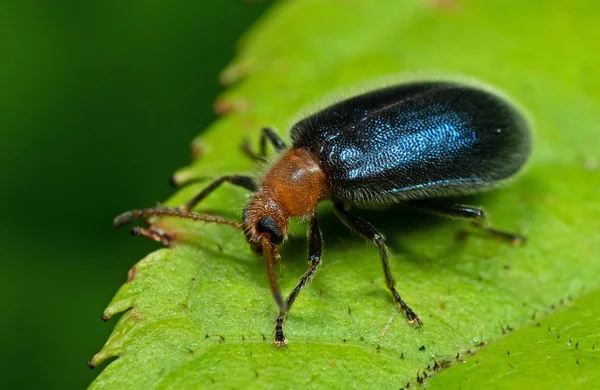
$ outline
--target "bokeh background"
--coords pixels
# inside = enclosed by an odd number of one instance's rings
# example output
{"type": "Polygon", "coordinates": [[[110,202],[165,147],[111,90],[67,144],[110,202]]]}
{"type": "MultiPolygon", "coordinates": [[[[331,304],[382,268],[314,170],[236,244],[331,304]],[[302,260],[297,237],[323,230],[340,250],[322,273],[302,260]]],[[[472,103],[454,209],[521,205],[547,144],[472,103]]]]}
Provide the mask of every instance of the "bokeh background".
{"type": "Polygon", "coordinates": [[[104,324],[100,319],[101,312],[123,282],[130,267],[157,245],[111,228],[112,217],[128,208],[151,205],[172,193],[167,180],[173,171],[190,161],[189,141],[214,119],[213,102],[220,89],[216,76],[232,57],[238,37],[267,9],[269,1],[254,2],[238,0],[201,1],[133,0],[105,0],[100,2],[27,0],[21,1],[0,1],[0,191],[1,320],[0,325],[2,388],[68,389],[86,387],[101,370],[90,371],[85,364],[107,339],[116,320],[104,324]]]}

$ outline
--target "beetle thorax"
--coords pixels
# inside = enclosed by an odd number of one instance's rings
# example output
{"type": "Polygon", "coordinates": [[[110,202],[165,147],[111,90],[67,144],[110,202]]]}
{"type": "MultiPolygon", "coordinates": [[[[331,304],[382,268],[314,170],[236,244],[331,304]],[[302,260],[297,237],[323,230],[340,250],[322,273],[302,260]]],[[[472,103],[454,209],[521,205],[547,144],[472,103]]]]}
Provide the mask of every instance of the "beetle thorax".
{"type": "Polygon", "coordinates": [[[259,193],[263,196],[267,196],[277,203],[289,217],[300,217],[313,214],[319,201],[329,198],[330,192],[326,177],[313,155],[305,149],[292,148],[283,155],[265,174],[260,182],[259,193]]]}

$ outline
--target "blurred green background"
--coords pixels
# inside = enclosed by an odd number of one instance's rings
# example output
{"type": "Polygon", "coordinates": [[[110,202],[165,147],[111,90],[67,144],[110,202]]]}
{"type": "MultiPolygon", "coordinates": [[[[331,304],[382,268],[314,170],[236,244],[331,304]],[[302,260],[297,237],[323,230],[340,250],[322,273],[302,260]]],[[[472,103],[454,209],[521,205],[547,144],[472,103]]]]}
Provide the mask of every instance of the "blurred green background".
{"type": "Polygon", "coordinates": [[[216,117],[211,106],[220,89],[216,77],[233,56],[236,40],[269,5],[269,1],[253,2],[238,0],[200,1],[135,0],[131,1],[106,0],[101,2],[24,0],[0,2],[0,197],[3,217],[0,226],[2,269],[0,276],[2,312],[1,328],[3,388],[85,388],[103,367],[91,372],[85,364],[107,339],[116,319],[106,324],[99,319],[102,311],[123,282],[130,267],[157,245],[111,228],[112,217],[129,208],[152,205],[173,192],[167,183],[171,172],[190,161],[189,142],[216,117]]]}

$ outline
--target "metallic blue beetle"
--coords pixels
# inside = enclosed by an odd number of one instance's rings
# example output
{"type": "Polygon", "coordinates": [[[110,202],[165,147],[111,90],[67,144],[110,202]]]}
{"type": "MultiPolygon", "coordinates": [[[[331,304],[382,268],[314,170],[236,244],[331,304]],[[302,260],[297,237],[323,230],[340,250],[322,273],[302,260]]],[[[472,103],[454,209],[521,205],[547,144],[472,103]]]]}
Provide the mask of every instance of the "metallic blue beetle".
{"type": "MultiPolygon", "coordinates": [[[[179,209],[161,207],[131,211],[116,218],[115,225],[119,226],[133,219],[158,215],[168,215],[230,225],[243,230],[253,249],[265,257],[271,290],[279,308],[275,331],[275,344],[281,346],[288,343],[283,331],[284,318],[300,291],[311,279],[321,263],[322,240],[316,217],[317,203],[326,200],[333,201],[335,214],[352,230],[378,246],[387,285],[395,300],[405,312],[409,322],[423,323],[396,291],[383,236],[370,223],[349,213],[345,208],[350,204],[382,204],[407,203],[445,216],[471,220],[475,226],[514,244],[524,243],[525,238],[520,235],[497,230],[489,226],[483,210],[469,206],[440,203],[437,198],[475,193],[490,188],[515,174],[526,162],[531,150],[531,133],[525,117],[506,100],[489,91],[452,82],[422,81],[395,85],[358,95],[334,104],[296,123],[291,130],[292,147],[288,148],[272,129],[263,128],[259,154],[254,154],[246,144],[245,150],[254,158],[264,160],[266,156],[266,142],[270,142],[281,155],[258,180],[248,176],[234,175],[219,178],[179,209]],[[278,248],[287,236],[288,224],[291,217],[306,217],[310,219],[308,239],[310,267],[285,301],[282,297],[276,279],[274,264],[279,259],[278,248]],[[189,211],[224,181],[248,189],[254,193],[244,210],[241,223],[189,211]]],[[[171,239],[163,232],[153,229],[134,228],[132,232],[169,244],[171,239]]]]}

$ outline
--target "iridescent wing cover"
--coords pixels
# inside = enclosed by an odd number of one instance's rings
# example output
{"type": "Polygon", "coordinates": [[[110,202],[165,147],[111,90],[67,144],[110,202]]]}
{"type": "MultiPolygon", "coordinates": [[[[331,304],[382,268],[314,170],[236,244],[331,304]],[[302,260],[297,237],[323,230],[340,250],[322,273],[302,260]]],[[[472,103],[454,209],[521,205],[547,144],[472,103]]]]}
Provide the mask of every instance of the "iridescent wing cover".
{"type": "Polygon", "coordinates": [[[402,84],[359,95],[335,104],[296,123],[291,130],[293,146],[308,149],[317,156],[323,170],[329,178],[334,198],[356,202],[390,203],[409,199],[468,194],[490,187],[515,174],[526,161],[531,149],[530,132],[526,121],[520,112],[504,99],[487,91],[455,83],[431,81],[402,84]]]}

